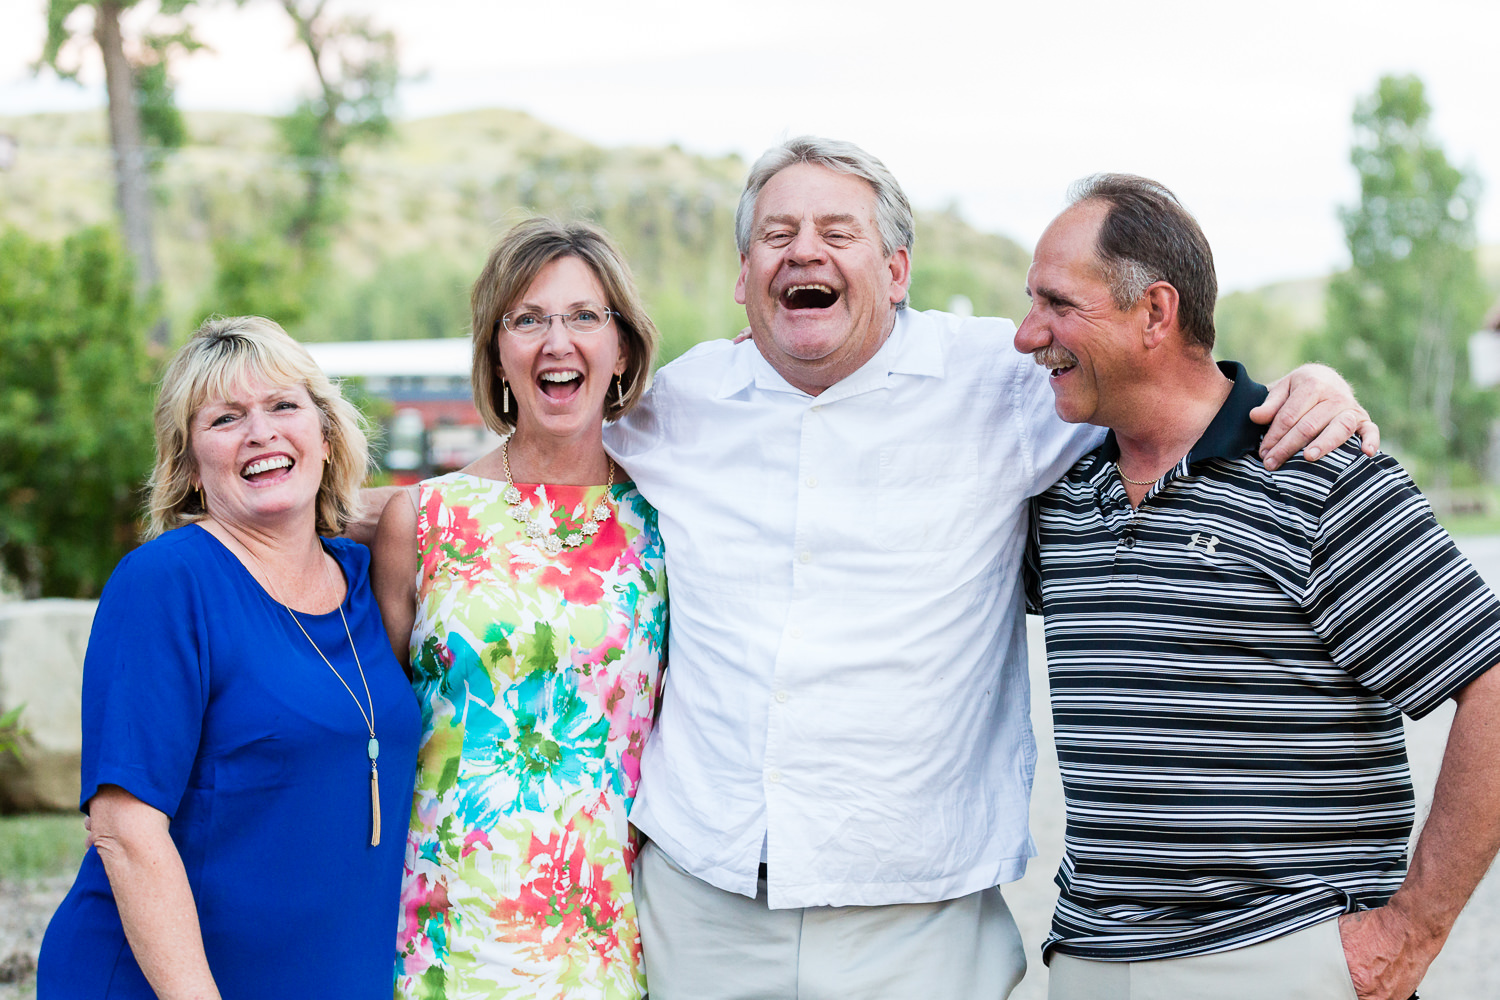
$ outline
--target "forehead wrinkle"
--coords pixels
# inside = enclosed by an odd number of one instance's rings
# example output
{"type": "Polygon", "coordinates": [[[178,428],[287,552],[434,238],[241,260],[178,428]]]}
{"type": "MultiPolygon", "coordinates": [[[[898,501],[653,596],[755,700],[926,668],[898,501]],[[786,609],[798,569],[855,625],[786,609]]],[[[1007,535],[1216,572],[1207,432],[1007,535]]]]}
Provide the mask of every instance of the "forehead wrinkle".
{"type": "MultiPolygon", "coordinates": [[[[851,225],[863,228],[865,222],[859,215],[840,212],[819,214],[813,217],[814,224],[820,227],[831,225],[851,225]]],[[[758,228],[762,231],[771,226],[782,225],[799,226],[803,220],[800,216],[789,213],[776,213],[763,217],[758,228]]]]}

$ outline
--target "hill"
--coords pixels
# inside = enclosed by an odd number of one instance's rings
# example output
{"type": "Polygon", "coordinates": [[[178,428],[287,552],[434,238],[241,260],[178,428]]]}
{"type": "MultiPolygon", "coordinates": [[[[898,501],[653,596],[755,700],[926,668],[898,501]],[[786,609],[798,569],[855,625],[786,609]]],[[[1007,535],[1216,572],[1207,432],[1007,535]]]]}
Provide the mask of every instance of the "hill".
{"type": "MultiPolygon", "coordinates": [[[[668,358],[700,339],[733,335],[745,321],[731,294],[739,266],[733,238],[733,212],[748,165],[736,157],[704,157],[675,148],[601,148],[519,112],[493,109],[401,122],[388,142],[352,155],[348,210],[332,248],[333,269],[310,314],[290,332],[308,340],[449,336],[466,334],[468,287],[495,238],[510,224],[533,213],[587,217],[603,224],[621,243],[664,338],[668,358]]],[[[187,113],[188,143],[164,156],[156,168],[157,238],[173,332],[182,338],[213,305],[214,242],[249,239],[277,202],[298,196],[296,168],[280,151],[274,119],[241,113],[187,113]]],[[[113,217],[105,115],[94,112],[0,118],[0,129],[19,140],[17,162],[0,177],[0,222],[49,239],[113,217]]],[[[1006,237],[978,232],[952,212],[918,212],[912,301],[919,308],[946,306],[955,294],[969,297],[977,313],[1021,317],[1029,252],[1006,237]]]]}
{"type": "MultiPolygon", "coordinates": [[[[1329,276],[1274,283],[1252,290],[1229,293],[1220,297],[1215,317],[1218,333],[1217,356],[1243,361],[1253,376],[1263,381],[1278,376],[1304,360],[1303,343],[1309,334],[1320,329],[1325,322],[1326,298],[1329,276]]],[[[1495,309],[1500,311],[1500,245],[1491,244],[1478,247],[1478,264],[1481,276],[1496,301],[1495,309]]]]}

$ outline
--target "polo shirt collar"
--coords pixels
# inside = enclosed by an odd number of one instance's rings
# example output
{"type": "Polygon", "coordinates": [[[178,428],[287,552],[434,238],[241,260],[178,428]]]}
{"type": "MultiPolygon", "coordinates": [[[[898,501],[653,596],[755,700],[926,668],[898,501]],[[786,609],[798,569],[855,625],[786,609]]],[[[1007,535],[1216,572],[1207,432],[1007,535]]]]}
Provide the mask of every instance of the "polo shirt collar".
{"type": "MultiPolygon", "coordinates": [[[[1249,419],[1249,412],[1267,399],[1268,389],[1250,378],[1243,365],[1232,361],[1220,361],[1217,368],[1234,383],[1230,392],[1213,419],[1188,454],[1177,466],[1176,474],[1184,474],[1193,463],[1215,458],[1234,458],[1258,449],[1266,427],[1249,419]]],[[[1090,473],[1100,471],[1103,465],[1119,460],[1120,452],[1115,433],[1111,429],[1096,454],[1090,473]]]]}
{"type": "MultiPolygon", "coordinates": [[[[860,368],[828,389],[817,398],[829,402],[886,386],[891,375],[940,376],[944,374],[944,360],[939,333],[928,316],[908,308],[898,311],[893,330],[873,357],[860,368]]],[[[760,390],[794,393],[803,392],[792,386],[775,370],[750,340],[732,347],[735,357],[721,379],[717,393],[719,399],[733,396],[752,384],[760,390]]]]}

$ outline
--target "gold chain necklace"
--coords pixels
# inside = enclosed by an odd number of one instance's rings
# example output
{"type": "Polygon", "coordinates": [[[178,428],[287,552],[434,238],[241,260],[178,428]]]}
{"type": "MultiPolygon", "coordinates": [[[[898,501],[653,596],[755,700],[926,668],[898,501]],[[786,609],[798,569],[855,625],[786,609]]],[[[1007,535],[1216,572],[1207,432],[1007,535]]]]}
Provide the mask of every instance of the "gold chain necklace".
{"type": "MultiPolygon", "coordinates": [[[[378,846],[380,842],[380,809],[377,762],[379,751],[379,745],[375,730],[373,702],[357,651],[340,602],[338,609],[365,693],[366,704],[362,704],[351,687],[312,638],[290,606],[273,593],[273,597],[283,606],[319,656],[353,699],[369,733],[367,752],[370,764],[370,779],[372,826],[370,846],[378,846]]],[[[332,584],[325,557],[324,565],[325,577],[332,584]]]]}
{"type": "Polygon", "coordinates": [[[506,486],[502,495],[509,508],[509,514],[524,526],[525,533],[551,555],[556,555],[564,548],[577,548],[598,531],[600,524],[610,516],[611,509],[608,503],[614,475],[614,462],[607,459],[609,467],[604,495],[576,532],[561,536],[542,523],[548,519],[546,510],[533,518],[531,506],[513,482],[508,459],[508,437],[502,445],[502,455],[506,486]]]}
{"type": "Polygon", "coordinates": [[[1135,480],[1127,476],[1123,471],[1121,464],[1117,460],[1116,464],[1118,473],[1123,480],[1130,484],[1140,486],[1153,486],[1158,482],[1160,477],[1156,480],[1144,481],[1135,480]]]}

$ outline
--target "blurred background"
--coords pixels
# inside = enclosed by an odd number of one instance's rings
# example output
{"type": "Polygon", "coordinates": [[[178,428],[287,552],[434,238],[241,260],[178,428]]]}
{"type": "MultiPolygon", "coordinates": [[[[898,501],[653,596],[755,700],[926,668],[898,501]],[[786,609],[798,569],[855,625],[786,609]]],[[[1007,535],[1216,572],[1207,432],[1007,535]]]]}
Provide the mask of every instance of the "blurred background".
{"type": "Polygon", "coordinates": [[[8,586],[27,596],[92,596],[133,536],[138,484],[146,468],[149,386],[162,357],[209,313],[270,315],[304,342],[352,342],[317,354],[381,423],[383,467],[398,481],[461,464],[486,442],[470,407],[461,347],[397,342],[466,336],[468,287],[499,231],[533,212],[595,219],[622,242],[665,338],[665,361],[697,342],[739,330],[731,213],[749,162],[769,144],[804,131],[854,140],[887,161],[919,208],[913,304],[1021,318],[1030,246],[1077,178],[1105,169],[1141,173],[1170,185],[1205,226],[1220,266],[1219,350],[1265,380],[1308,358],[1341,368],[1446,517],[1487,517],[1497,467],[1487,353],[1469,345],[1500,295],[1500,200],[1486,197],[1486,179],[1500,174],[1500,64],[1492,56],[1500,9],[1479,0],[1434,0],[1428,4],[1267,2],[1250,7],[1165,1],[1144,10],[1101,0],[1027,6],[814,1],[702,4],[581,0],[561,8],[463,0],[6,0],[0,43],[0,357],[0,553],[8,586]]]}
{"type": "MultiPolygon", "coordinates": [[[[912,304],[1021,319],[1030,248],[1076,179],[1101,170],[1141,173],[1169,185],[1198,217],[1215,248],[1221,288],[1218,351],[1266,381],[1303,360],[1325,360],[1344,372],[1450,528],[1469,537],[1500,532],[1497,380],[1500,375],[1500,80],[1500,7],[1489,0],[1265,0],[1257,5],[1059,0],[1046,4],[801,0],[532,4],[458,0],[0,0],[0,598],[92,598],[137,535],[155,379],[164,360],[208,314],[263,313],[309,344],[380,426],[381,479],[400,482],[460,465],[488,444],[468,399],[467,291],[494,239],[530,213],[596,219],[622,243],[665,339],[664,361],[705,339],[735,335],[745,320],[734,299],[733,209],[749,164],[768,144],[807,132],[856,141],[890,165],[918,209],[912,304]]],[[[0,838],[0,874],[72,869],[76,839],[17,819],[0,838]]],[[[25,727],[35,748],[49,725],[0,674],[0,761],[25,727]]],[[[8,962],[0,911],[0,985],[8,962]]]]}

